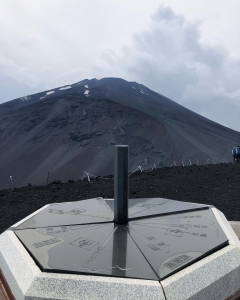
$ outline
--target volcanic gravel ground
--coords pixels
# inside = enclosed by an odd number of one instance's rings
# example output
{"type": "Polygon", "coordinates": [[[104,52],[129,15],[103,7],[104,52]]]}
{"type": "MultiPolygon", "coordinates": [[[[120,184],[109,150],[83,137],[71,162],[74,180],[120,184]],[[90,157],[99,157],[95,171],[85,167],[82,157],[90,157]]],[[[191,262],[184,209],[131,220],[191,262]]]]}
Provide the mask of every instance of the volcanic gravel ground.
{"type": "MultiPolygon", "coordinates": [[[[240,220],[240,165],[230,164],[200,165],[202,166],[170,167],[162,168],[148,172],[137,172],[132,174],[129,178],[129,198],[149,198],[158,197],[191,202],[213,205],[224,213],[228,220],[235,221],[240,220]]],[[[114,185],[113,174],[104,179],[96,178],[89,182],[86,178],[83,180],[63,182],[55,181],[44,186],[29,186],[4,190],[0,190],[0,233],[12,225],[46,204],[63,202],[76,201],[97,197],[109,198],[113,198],[114,194],[114,185]]]]}

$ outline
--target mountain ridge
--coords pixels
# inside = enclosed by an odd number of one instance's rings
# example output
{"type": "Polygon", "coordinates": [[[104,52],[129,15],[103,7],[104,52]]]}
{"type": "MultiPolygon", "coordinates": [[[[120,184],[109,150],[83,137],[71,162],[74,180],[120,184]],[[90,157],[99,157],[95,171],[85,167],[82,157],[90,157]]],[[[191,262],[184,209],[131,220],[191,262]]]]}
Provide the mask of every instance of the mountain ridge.
{"type": "Polygon", "coordinates": [[[98,175],[112,174],[113,166],[113,145],[118,144],[129,144],[130,150],[129,169],[133,170],[140,165],[145,168],[149,168],[154,165],[161,166],[171,164],[175,161],[203,159],[207,162],[208,158],[231,160],[231,149],[233,145],[239,143],[240,133],[223,126],[187,109],[171,100],[135,82],[130,82],[117,78],[104,78],[100,80],[94,79],[80,81],[76,83],[15,99],[0,105],[0,157],[1,161],[0,178],[0,189],[9,186],[9,175],[13,176],[17,187],[25,185],[29,182],[36,184],[43,184],[49,171],[57,179],[66,180],[70,178],[77,179],[85,176],[84,171],[98,175]]]}

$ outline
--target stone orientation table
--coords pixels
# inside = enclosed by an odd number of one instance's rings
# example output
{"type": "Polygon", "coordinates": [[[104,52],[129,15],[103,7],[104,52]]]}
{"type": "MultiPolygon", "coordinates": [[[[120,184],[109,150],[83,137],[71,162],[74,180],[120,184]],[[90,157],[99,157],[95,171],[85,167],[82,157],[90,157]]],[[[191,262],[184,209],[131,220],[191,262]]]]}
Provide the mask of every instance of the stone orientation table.
{"type": "Polygon", "coordinates": [[[239,241],[223,214],[214,207],[160,198],[129,199],[128,206],[129,215],[128,223],[123,225],[114,223],[114,199],[95,198],[81,201],[47,205],[11,227],[0,236],[0,267],[16,300],[18,299],[85,299],[226,299],[240,290],[240,258],[239,241]]]}

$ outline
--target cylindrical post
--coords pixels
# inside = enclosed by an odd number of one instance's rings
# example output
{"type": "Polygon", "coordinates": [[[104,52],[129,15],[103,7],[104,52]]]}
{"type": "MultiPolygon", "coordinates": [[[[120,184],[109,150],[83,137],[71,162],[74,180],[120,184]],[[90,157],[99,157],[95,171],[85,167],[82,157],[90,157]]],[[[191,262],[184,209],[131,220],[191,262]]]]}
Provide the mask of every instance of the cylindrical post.
{"type": "Polygon", "coordinates": [[[116,145],[115,147],[114,160],[114,222],[118,224],[126,224],[128,221],[128,180],[128,146],[126,145],[116,145]]]}

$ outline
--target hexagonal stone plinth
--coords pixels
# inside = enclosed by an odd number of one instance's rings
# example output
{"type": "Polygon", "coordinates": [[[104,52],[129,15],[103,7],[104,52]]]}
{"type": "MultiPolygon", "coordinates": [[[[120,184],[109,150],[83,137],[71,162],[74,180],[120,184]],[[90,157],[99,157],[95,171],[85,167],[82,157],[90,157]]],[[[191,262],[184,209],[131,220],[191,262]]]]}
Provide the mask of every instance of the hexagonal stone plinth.
{"type": "Polygon", "coordinates": [[[13,292],[18,299],[31,299],[35,293],[40,299],[62,299],[63,289],[67,299],[90,299],[94,298],[109,299],[115,295],[115,299],[144,299],[148,298],[157,299],[189,299],[197,293],[203,298],[214,290],[221,290],[222,281],[230,276],[229,288],[223,290],[221,295],[230,295],[240,289],[239,280],[240,253],[238,240],[222,214],[214,208],[208,206],[165,199],[157,198],[129,200],[129,222],[123,225],[115,224],[113,220],[113,201],[109,199],[96,198],[77,202],[48,205],[15,225],[0,236],[0,266],[13,292]],[[184,296],[178,295],[176,290],[179,286],[188,290],[184,296]],[[219,269],[219,274],[211,275],[215,262],[219,269]],[[232,263],[228,268],[224,267],[224,263],[232,258],[232,263]],[[205,279],[206,273],[212,278],[208,286],[205,279]],[[57,291],[53,287],[57,285],[62,287],[57,291]],[[183,279],[188,277],[188,283],[183,279]],[[230,282],[234,277],[234,284],[230,282]]]}

